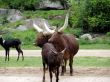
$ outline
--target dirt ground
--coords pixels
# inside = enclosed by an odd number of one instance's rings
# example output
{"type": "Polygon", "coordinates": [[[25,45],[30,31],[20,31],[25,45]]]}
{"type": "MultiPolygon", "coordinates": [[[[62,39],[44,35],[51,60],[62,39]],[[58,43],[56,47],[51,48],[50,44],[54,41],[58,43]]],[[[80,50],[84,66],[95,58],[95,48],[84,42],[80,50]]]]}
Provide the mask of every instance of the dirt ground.
{"type": "MultiPolygon", "coordinates": [[[[59,82],[68,82],[66,81],[71,82],[89,82],[87,81],[92,82],[110,82],[110,68],[74,68],[74,75],[72,76],[69,75],[69,69],[68,67],[66,74],[64,76],[60,76],[59,79],[60,79],[59,82]]],[[[9,68],[9,67],[7,68],[0,68],[0,82],[42,82],[42,68],[32,68],[34,67],[30,68],[11,68],[13,67],[9,68]]],[[[47,70],[46,75],[46,82],[49,82],[49,75],[47,70]]],[[[53,76],[53,82],[55,82],[55,76],[53,76]]]]}
{"type": "MultiPolygon", "coordinates": [[[[110,68],[88,68],[84,67],[86,68],[82,68],[78,67],[80,68],[74,68],[74,72],[73,76],[70,76],[69,73],[69,67],[67,70],[66,74],[63,76],[59,76],[59,82],[110,82],[110,68]]],[[[6,67],[2,68],[4,67],[0,68],[0,82],[42,82],[42,78],[43,74],[42,72],[42,68],[32,68],[34,67],[30,68],[29,67],[27,68],[11,68],[13,67],[4,68],[6,67]]],[[[80,50],[76,56],[91,56],[106,57],[110,57],[110,50],[80,50]]],[[[31,56],[35,57],[37,56],[41,56],[41,50],[24,50],[25,57],[26,56],[31,56]]],[[[46,71],[46,82],[50,82],[49,75],[48,71],[47,73],[46,71]]],[[[9,56],[18,56],[15,54],[17,54],[15,50],[11,50],[11,55],[9,56]]],[[[0,54],[4,54],[4,51],[2,50],[0,50],[0,54]]],[[[55,82],[55,76],[53,76],[53,82],[55,82]]]]}

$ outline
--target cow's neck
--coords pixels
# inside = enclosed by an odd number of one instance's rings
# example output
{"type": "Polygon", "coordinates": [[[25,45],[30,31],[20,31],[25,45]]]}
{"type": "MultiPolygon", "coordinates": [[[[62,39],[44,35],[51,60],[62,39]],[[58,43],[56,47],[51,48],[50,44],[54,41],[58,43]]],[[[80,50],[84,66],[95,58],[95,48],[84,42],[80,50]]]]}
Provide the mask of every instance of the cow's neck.
{"type": "Polygon", "coordinates": [[[58,52],[61,52],[66,46],[65,40],[63,39],[60,40],[55,43],[54,44],[55,47],[58,52]]]}

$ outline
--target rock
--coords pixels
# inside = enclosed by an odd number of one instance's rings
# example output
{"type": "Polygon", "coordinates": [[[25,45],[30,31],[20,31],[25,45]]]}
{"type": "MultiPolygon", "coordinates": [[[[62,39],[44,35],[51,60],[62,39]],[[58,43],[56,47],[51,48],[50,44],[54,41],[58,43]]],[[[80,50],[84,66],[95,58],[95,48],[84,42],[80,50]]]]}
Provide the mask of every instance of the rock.
{"type": "Polygon", "coordinates": [[[6,9],[0,8],[0,16],[6,16],[8,13],[8,9],[6,9]]]}
{"type": "Polygon", "coordinates": [[[23,19],[22,13],[18,10],[14,9],[9,9],[7,20],[10,22],[15,22],[19,20],[23,19]]]}
{"type": "Polygon", "coordinates": [[[25,19],[25,24],[24,24],[27,28],[28,29],[33,27],[33,20],[31,19],[27,19],[26,21],[25,19]]]}
{"type": "Polygon", "coordinates": [[[23,19],[23,15],[22,14],[19,10],[13,9],[4,9],[0,8],[0,16],[2,17],[6,17],[6,21],[7,20],[10,22],[15,22],[19,20],[23,19]]]}
{"type": "Polygon", "coordinates": [[[18,25],[20,26],[16,28],[16,30],[23,31],[27,30],[27,27],[24,25],[18,25]]]}
{"type": "Polygon", "coordinates": [[[39,7],[37,6],[36,5],[36,9],[64,9],[64,8],[61,3],[60,1],[53,1],[47,0],[43,0],[39,3],[39,7]]]}
{"type": "Polygon", "coordinates": [[[29,29],[33,28],[33,20],[35,23],[36,24],[41,28],[45,30],[46,30],[44,26],[44,22],[46,22],[47,26],[51,29],[55,29],[57,27],[55,26],[51,26],[49,25],[47,20],[42,18],[38,18],[34,19],[30,19],[24,21],[26,22],[24,24],[17,27],[16,29],[20,31],[28,30],[29,29]]]}
{"type": "Polygon", "coordinates": [[[44,22],[46,22],[47,26],[51,29],[57,28],[54,26],[50,26],[47,20],[45,19],[39,18],[34,19],[32,20],[35,21],[36,24],[41,28],[45,30],[46,30],[44,26],[44,22]]]}
{"type": "Polygon", "coordinates": [[[83,34],[83,36],[82,34],[80,38],[83,39],[88,40],[92,40],[92,36],[89,34],[83,34]]]}

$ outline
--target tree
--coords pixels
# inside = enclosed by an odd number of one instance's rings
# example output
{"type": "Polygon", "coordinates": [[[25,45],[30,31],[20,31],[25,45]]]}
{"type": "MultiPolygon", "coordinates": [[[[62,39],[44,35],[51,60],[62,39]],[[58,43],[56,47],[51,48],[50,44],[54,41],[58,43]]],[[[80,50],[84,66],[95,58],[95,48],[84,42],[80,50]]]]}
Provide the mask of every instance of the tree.
{"type": "Polygon", "coordinates": [[[110,31],[110,26],[109,28],[110,24],[110,16],[109,18],[110,14],[110,0],[85,0],[81,2],[80,3],[82,4],[78,4],[74,6],[73,7],[74,10],[71,11],[74,12],[72,16],[72,19],[76,21],[71,22],[74,23],[76,24],[73,26],[80,28],[82,28],[84,32],[100,32],[102,33],[110,31]]]}

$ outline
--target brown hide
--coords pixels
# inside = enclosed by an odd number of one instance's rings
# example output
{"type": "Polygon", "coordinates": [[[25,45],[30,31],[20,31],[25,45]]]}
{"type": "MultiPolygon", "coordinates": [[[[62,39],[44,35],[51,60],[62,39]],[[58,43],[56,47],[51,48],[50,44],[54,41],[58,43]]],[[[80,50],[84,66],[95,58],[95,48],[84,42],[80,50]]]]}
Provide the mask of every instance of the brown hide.
{"type": "Polygon", "coordinates": [[[79,48],[79,43],[78,42],[73,35],[66,35],[61,32],[55,32],[48,41],[49,42],[53,44],[58,52],[62,51],[65,47],[66,49],[66,50],[64,54],[64,57],[63,57],[65,61],[65,65],[63,66],[62,67],[62,71],[61,75],[64,75],[65,71],[66,73],[66,68],[67,60],[69,59],[70,73],[70,75],[73,75],[73,69],[72,65],[73,63],[73,59],[74,55],[78,52],[79,48]]]}
{"type": "Polygon", "coordinates": [[[59,52],[57,52],[54,46],[52,45],[54,44],[49,43],[45,43],[42,48],[42,56],[43,70],[43,82],[45,82],[45,72],[46,74],[45,67],[46,63],[49,68],[50,79],[51,81],[49,82],[52,82],[52,76],[51,78],[53,72],[54,73],[55,73],[56,78],[56,82],[58,82],[59,78],[59,68],[61,64],[62,66],[63,60],[63,55],[65,51],[65,48],[63,51],[59,52]]]}
{"type": "Polygon", "coordinates": [[[35,43],[35,45],[41,47],[42,48],[44,44],[48,42],[48,40],[51,36],[51,34],[45,34],[45,35],[41,32],[39,33],[38,33],[35,43]]]}
{"type": "Polygon", "coordinates": [[[67,35],[60,32],[55,32],[51,37],[49,40],[49,42],[54,44],[54,45],[57,50],[58,51],[62,51],[65,47],[67,52],[67,53],[71,55],[72,53],[73,56],[77,53],[79,49],[79,45],[78,42],[73,35],[67,35]]]}

